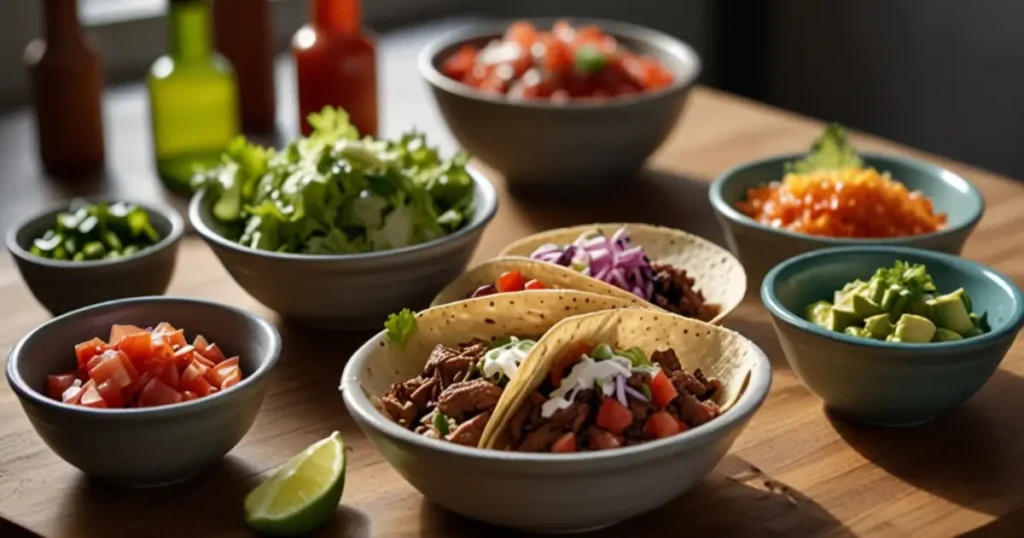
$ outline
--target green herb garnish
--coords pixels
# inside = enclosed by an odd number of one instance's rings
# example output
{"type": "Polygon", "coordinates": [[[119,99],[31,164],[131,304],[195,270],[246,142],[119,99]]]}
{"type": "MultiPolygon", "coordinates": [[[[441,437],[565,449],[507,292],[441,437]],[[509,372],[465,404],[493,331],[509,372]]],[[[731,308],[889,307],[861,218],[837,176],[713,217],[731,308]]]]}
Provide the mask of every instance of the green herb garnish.
{"type": "Polygon", "coordinates": [[[592,74],[602,71],[608,64],[608,57],[596,47],[592,45],[583,45],[578,48],[575,54],[574,66],[576,71],[583,74],[592,74]]]}
{"type": "Polygon", "coordinates": [[[118,258],[134,254],[157,243],[161,238],[150,223],[148,214],[141,207],[121,202],[110,204],[90,204],[77,201],[72,203],[70,212],[57,214],[54,228],[46,231],[42,236],[34,240],[29,249],[36,256],[59,260],[83,261],[118,258]]]}
{"type": "Polygon", "coordinates": [[[417,330],[417,325],[415,315],[410,309],[406,308],[398,313],[391,313],[385,323],[386,335],[387,340],[401,347],[404,346],[409,337],[417,330]]]}
{"type": "Polygon", "coordinates": [[[643,350],[638,347],[632,347],[630,348],[619,352],[620,355],[629,359],[632,367],[636,368],[653,365],[647,357],[643,350]]]}
{"type": "Polygon", "coordinates": [[[785,172],[803,174],[823,170],[832,170],[861,167],[863,162],[856,150],[848,141],[845,130],[840,124],[828,124],[823,133],[813,144],[809,153],[802,159],[785,164],[785,172]]]}
{"type": "Polygon", "coordinates": [[[448,417],[436,409],[433,418],[433,427],[438,433],[440,437],[445,438],[449,433],[449,421],[448,417]]]}

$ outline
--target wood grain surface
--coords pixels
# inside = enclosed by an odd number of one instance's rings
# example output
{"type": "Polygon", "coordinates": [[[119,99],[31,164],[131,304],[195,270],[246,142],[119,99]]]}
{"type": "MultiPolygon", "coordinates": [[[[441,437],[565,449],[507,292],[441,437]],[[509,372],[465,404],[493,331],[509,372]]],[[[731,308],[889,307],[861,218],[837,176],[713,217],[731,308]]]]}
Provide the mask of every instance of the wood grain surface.
{"type": "MultiPolygon", "coordinates": [[[[1024,403],[1024,347],[1017,344],[983,390],[961,407],[927,425],[909,429],[871,429],[831,417],[788,369],[764,309],[753,295],[724,324],[752,338],[771,356],[776,376],[771,395],[718,468],[691,491],[665,507],[591,536],[713,535],[718,536],[1018,536],[1024,527],[1024,426],[1018,418],[1024,403]]],[[[250,298],[230,278],[198,237],[186,238],[169,294],[202,297],[250,309],[275,322],[282,331],[285,351],[258,419],[244,440],[218,466],[185,484],[152,490],[124,490],[93,482],[55,456],[33,431],[8,385],[0,381],[0,516],[0,536],[93,537],[124,536],[248,536],[241,514],[243,497],[262,477],[312,442],[340,429],[350,448],[346,489],[335,520],[318,534],[343,537],[456,536],[512,536],[516,534],[472,522],[430,504],[391,469],[348,416],[337,391],[337,381],[348,356],[368,335],[319,332],[288,324],[250,298]]],[[[480,262],[512,240],[546,228],[604,220],[636,220],[675,227],[723,242],[707,200],[707,183],[721,172],[745,160],[805,149],[822,124],[709,90],[695,90],[683,121],[646,170],[617,187],[573,204],[510,198],[501,179],[491,174],[501,194],[499,211],[475,256],[480,262]]],[[[1024,275],[1024,184],[859,134],[854,139],[860,148],[919,156],[948,167],[973,181],[984,193],[988,210],[963,255],[992,266],[1022,283],[1024,275]]],[[[419,46],[448,23],[383,36],[385,134],[416,124],[451,148],[452,141],[416,77],[412,62],[419,46]]],[[[111,162],[119,179],[102,182],[96,189],[148,198],[161,195],[152,175],[141,89],[132,86],[109,94],[106,113],[120,116],[107,127],[115,131],[111,162]]],[[[0,151],[5,171],[20,171],[0,176],[0,230],[11,224],[11,213],[28,213],[70,191],[38,178],[29,143],[22,152],[0,151]]],[[[18,339],[48,317],[23,284],[9,256],[0,257],[0,355],[5,356],[18,339]]],[[[16,114],[0,120],[0,139],[29,130],[26,118],[16,114]]],[[[286,104],[280,114],[294,113],[286,104]]]]}

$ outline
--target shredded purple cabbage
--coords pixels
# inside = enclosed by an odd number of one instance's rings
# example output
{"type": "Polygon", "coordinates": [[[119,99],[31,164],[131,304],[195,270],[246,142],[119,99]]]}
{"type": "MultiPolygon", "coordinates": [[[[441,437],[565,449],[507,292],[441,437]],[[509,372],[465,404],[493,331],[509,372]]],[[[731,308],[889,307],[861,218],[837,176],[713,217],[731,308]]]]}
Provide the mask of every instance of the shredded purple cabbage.
{"type": "Polygon", "coordinates": [[[627,231],[622,227],[609,238],[599,233],[584,233],[571,244],[563,246],[548,244],[541,245],[529,256],[534,259],[567,267],[630,292],[645,300],[650,300],[653,293],[653,284],[654,272],[649,260],[640,246],[631,246],[627,231]]]}

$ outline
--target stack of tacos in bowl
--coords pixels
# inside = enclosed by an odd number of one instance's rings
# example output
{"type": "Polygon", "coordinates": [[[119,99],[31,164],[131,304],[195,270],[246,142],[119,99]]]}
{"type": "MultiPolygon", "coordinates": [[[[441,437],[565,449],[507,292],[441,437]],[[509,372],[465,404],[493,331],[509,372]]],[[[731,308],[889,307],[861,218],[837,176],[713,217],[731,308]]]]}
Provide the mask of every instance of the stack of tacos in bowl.
{"type": "MultiPolygon", "coordinates": [[[[598,223],[551,230],[526,237],[510,244],[498,256],[526,257],[572,270],[584,276],[590,281],[597,281],[627,292],[665,311],[717,324],[741,302],[746,292],[747,279],[742,265],[729,251],[695,235],[669,228],[637,223],[598,223]]],[[[467,279],[468,272],[459,279],[467,279]]]]}
{"type": "Polygon", "coordinates": [[[569,290],[551,290],[520,293],[503,293],[434,307],[415,315],[415,330],[398,330],[398,323],[370,340],[349,360],[340,386],[349,412],[396,470],[431,501],[465,516],[503,526],[542,532],[576,531],[613,524],[664,504],[693,485],[719,461],[767,394],[772,372],[766,357],[753,343],[728,330],[611,297],[569,290]],[[558,384],[551,374],[559,365],[562,369],[558,384]]]}

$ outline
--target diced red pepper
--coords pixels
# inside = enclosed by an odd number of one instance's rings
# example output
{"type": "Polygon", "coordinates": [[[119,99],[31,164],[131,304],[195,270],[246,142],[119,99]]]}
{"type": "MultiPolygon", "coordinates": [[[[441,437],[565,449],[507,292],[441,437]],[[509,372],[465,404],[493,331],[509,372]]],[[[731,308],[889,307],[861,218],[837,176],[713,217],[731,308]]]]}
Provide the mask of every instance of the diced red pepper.
{"type": "Polygon", "coordinates": [[[656,407],[663,408],[673,401],[678,396],[678,392],[669,378],[665,375],[664,371],[659,370],[650,383],[650,388],[652,395],[652,402],[656,407]]]}

